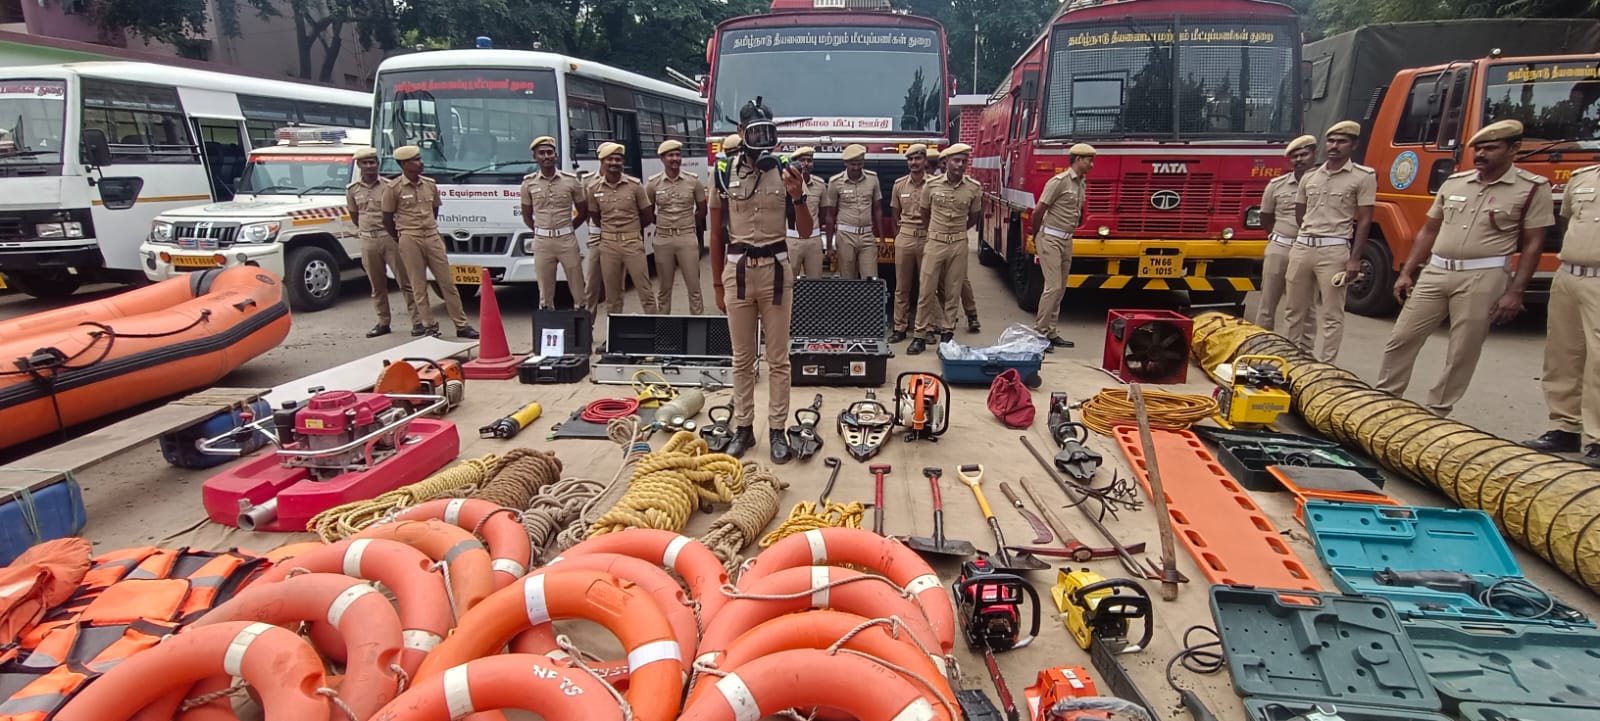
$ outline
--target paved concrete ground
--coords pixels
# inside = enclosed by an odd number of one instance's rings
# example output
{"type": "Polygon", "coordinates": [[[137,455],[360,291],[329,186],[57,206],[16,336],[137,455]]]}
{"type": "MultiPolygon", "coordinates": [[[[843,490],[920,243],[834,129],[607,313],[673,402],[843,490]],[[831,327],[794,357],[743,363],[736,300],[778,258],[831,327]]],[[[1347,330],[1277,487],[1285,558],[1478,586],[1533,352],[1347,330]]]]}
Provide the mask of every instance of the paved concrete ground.
{"type": "MultiPolygon", "coordinates": [[[[891,441],[876,461],[893,464],[887,488],[887,532],[930,534],[930,501],[920,468],[942,465],[949,534],[991,549],[994,543],[972,497],[953,476],[956,465],[984,463],[989,494],[1010,541],[1025,542],[1032,536],[1017,512],[1005,505],[995,484],[1025,477],[1042,481],[1039,468],[1015,440],[1020,432],[1006,430],[986,411],[984,388],[958,389],[954,399],[954,430],[937,444],[891,441]]],[[[167,467],[153,443],[82,475],[90,522],[85,534],[103,549],[154,542],[267,549],[296,536],[248,534],[206,523],[198,489],[208,474],[167,467]]],[[[466,404],[451,417],[464,431],[462,457],[476,457],[519,444],[553,450],[564,460],[567,474],[607,480],[616,470],[615,446],[603,441],[544,441],[543,430],[589,400],[621,394],[618,387],[593,385],[525,386],[511,382],[469,384],[466,404]],[[532,400],[541,401],[545,416],[512,444],[478,440],[472,430],[532,400]]],[[[1543,338],[1543,319],[1532,315],[1491,337],[1474,387],[1456,413],[1461,419],[1515,440],[1543,430],[1546,411],[1538,390],[1543,338]]],[[[349,283],[340,304],[326,312],[298,315],[288,341],[224,380],[222,385],[267,387],[409,340],[403,333],[373,340],[362,337],[372,323],[365,284],[349,283]]],[[[1078,348],[1046,356],[1043,387],[1034,393],[1040,421],[1026,433],[1037,445],[1050,443],[1042,422],[1049,390],[1063,390],[1080,400],[1114,383],[1098,370],[1107,308],[1137,303],[1132,298],[1070,297],[1062,334],[1078,341],[1078,348]]],[[[1178,603],[1156,602],[1157,634],[1150,650],[1124,657],[1145,693],[1171,718],[1185,718],[1161,674],[1168,659],[1179,649],[1184,628],[1211,623],[1203,581],[1184,586],[1178,603]]],[[[1040,639],[1031,647],[1001,656],[1000,663],[1017,698],[1039,669],[1057,665],[1090,665],[1086,652],[1079,651],[1049,607],[1040,639]]],[[[960,334],[963,341],[991,341],[1007,323],[1026,319],[1004,289],[997,274],[972,262],[972,277],[985,329],[981,335],[960,334]]],[[[1340,363],[1373,380],[1390,321],[1351,316],[1340,363]]],[[[1255,493],[1255,498],[1326,587],[1332,587],[1283,494],[1255,493]]],[[[1600,600],[1520,549],[1517,556],[1531,578],[1591,615],[1600,613],[1600,600]]],[[[510,288],[498,294],[514,348],[531,346],[530,312],[536,303],[532,288],[510,288]]],[[[779,516],[797,502],[816,498],[827,470],[815,460],[776,469],[791,486],[779,516]]],[[[1221,719],[1244,717],[1225,674],[1201,679],[1183,674],[1221,719]]],[[[863,397],[860,389],[824,389],[825,454],[845,455],[830,419],[849,402],[863,397]]],[[[1109,525],[1125,542],[1148,541],[1157,559],[1154,513],[1146,509],[1109,525]]],[[[869,501],[872,483],[866,465],[847,460],[833,497],[869,501]]],[[[1445,339],[1440,334],[1422,355],[1414,397],[1419,399],[1436,374],[1445,339]]],[[[1449,505],[1442,495],[1396,480],[1387,489],[1404,503],[1449,505]]],[[[981,661],[958,643],[965,687],[992,691],[981,661]]],[[[1127,464],[1109,439],[1096,437],[1091,442],[1107,459],[1100,482],[1115,472],[1127,476],[1127,464]]],[[[935,356],[905,357],[903,343],[890,365],[890,377],[903,370],[938,370],[935,356]]],[[[0,318],[43,309],[49,304],[0,295],[0,318]]],[[[1074,509],[1059,514],[1086,542],[1100,542],[1074,509]]],[[[1178,566],[1192,579],[1204,579],[1181,546],[1178,566]]],[[[1191,368],[1187,392],[1210,393],[1201,373],[1191,368]]],[[[1033,581],[1047,601],[1054,570],[1035,574],[1033,581]]],[[[1106,576],[1124,575],[1115,560],[1087,564],[1106,576]]],[[[714,516],[699,514],[688,531],[701,533],[714,516]]],[[[955,577],[955,565],[938,568],[947,581],[955,577]]],[[[728,390],[712,394],[711,403],[726,402],[728,390]]],[[[814,391],[797,389],[796,407],[814,391]]]]}

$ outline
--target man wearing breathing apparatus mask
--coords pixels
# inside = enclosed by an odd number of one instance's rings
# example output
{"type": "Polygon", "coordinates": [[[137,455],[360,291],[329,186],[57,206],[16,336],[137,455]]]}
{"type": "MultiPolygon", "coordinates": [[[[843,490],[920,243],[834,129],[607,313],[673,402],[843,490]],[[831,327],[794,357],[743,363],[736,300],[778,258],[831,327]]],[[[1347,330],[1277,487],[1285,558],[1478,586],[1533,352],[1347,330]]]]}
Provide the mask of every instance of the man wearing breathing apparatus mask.
{"type": "Polygon", "coordinates": [[[710,196],[710,253],[716,304],[728,315],[734,360],[734,435],[726,451],[737,458],[756,445],[754,396],[756,352],[763,328],[768,386],[768,425],[772,461],[785,464],[793,457],[784,432],[788,418],[790,387],[789,351],[793,270],[788,258],[786,238],[790,220],[800,237],[809,237],[813,230],[810,212],[804,212],[805,186],[800,171],[772,152],[779,139],[771,110],[758,97],[740,109],[741,153],[718,164],[714,191],[710,196]]]}

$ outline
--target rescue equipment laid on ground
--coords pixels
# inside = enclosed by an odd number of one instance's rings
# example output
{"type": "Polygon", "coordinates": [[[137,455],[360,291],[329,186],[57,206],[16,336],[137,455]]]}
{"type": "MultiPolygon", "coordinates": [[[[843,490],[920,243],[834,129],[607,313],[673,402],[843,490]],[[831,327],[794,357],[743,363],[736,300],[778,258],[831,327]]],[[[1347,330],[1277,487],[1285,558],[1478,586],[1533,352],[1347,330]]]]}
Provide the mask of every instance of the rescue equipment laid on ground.
{"type": "Polygon", "coordinates": [[[1168,500],[1159,466],[1159,455],[1152,438],[1148,410],[1140,383],[1131,383],[1128,389],[1128,394],[1134,405],[1138,434],[1141,446],[1144,475],[1156,512],[1161,552],[1161,593],[1164,600],[1171,601],[1176,600],[1179,590],[1179,584],[1185,580],[1178,571],[1176,565],[1175,534],[1172,515],[1168,506],[1168,500]]]}
{"type": "Polygon", "coordinates": [[[794,386],[881,386],[887,379],[887,360],[894,355],[887,342],[889,317],[884,311],[889,301],[888,285],[883,279],[801,278],[794,283],[789,349],[794,386]]]}
{"type": "Polygon", "coordinates": [[[693,386],[712,389],[732,386],[733,367],[731,337],[726,316],[635,315],[615,314],[608,317],[605,349],[591,369],[593,382],[604,384],[632,385],[640,372],[656,375],[679,387],[693,386]]]}
{"type": "Polygon", "coordinates": [[[944,515],[940,482],[942,478],[942,468],[928,467],[923,469],[923,474],[929,481],[931,492],[933,519],[933,537],[910,536],[899,539],[910,548],[920,554],[933,556],[937,558],[953,558],[966,559],[977,555],[978,551],[969,541],[946,538],[944,531],[944,515]]]}
{"type": "Polygon", "coordinates": [[[542,405],[535,400],[516,412],[498,419],[492,423],[479,429],[479,438],[496,438],[504,440],[510,440],[538,418],[542,412],[542,405]]]}
{"type": "Polygon", "coordinates": [[[678,395],[656,407],[653,419],[652,426],[674,432],[682,430],[694,431],[699,427],[694,419],[705,406],[705,392],[697,388],[675,389],[678,395]]]}
{"type": "Polygon", "coordinates": [[[0,449],[144,403],[213,384],[249,360],[278,345],[289,334],[290,318],[279,279],[258,267],[233,267],[192,273],[106,298],[0,321],[0,449]]]}
{"type": "Polygon", "coordinates": [[[426,397],[444,398],[444,406],[432,411],[432,415],[441,417],[459,406],[464,399],[466,379],[460,362],[453,359],[434,360],[423,358],[405,358],[395,362],[385,362],[384,369],[373,388],[374,393],[389,395],[401,399],[395,402],[398,407],[420,408],[432,404],[426,397]]]}
{"type": "Polygon", "coordinates": [[[797,460],[805,460],[816,454],[823,446],[823,441],[817,431],[817,425],[821,418],[822,394],[817,394],[810,406],[796,410],[793,415],[796,423],[788,428],[786,433],[790,447],[794,452],[797,460]]]}
{"type": "Polygon", "coordinates": [[[1066,628],[1081,648],[1091,651],[1091,660],[1111,694],[1132,701],[1154,716],[1156,708],[1133,680],[1119,658],[1122,654],[1139,652],[1149,646],[1154,632],[1153,605],[1148,595],[1137,582],[1124,579],[1108,579],[1088,569],[1072,570],[1061,569],[1050,594],[1066,628]],[[1130,621],[1140,623],[1142,634],[1136,642],[1129,635],[1130,621]]]}
{"type": "MultiPolygon", "coordinates": [[[[1274,466],[1319,470],[1343,470],[1357,473],[1368,481],[1364,487],[1377,493],[1386,482],[1379,470],[1335,443],[1312,437],[1258,430],[1229,430],[1207,427],[1195,427],[1196,434],[1217,446],[1217,456],[1226,470],[1246,489],[1254,491],[1278,491],[1284,488],[1270,469],[1274,466]]],[[[1347,489],[1354,491],[1364,486],[1347,489]]]]}
{"type": "MultiPolygon", "coordinates": [[[[918,596],[905,596],[909,590],[881,576],[834,566],[797,566],[783,569],[746,583],[743,579],[731,599],[712,620],[700,642],[699,655],[700,660],[715,659],[738,636],[764,622],[782,615],[824,607],[871,617],[898,616],[908,628],[907,632],[922,647],[948,655],[954,646],[954,623],[936,631],[922,609],[921,596],[929,593],[929,589],[918,586],[918,596]]],[[[943,595],[942,587],[934,586],[930,589],[943,595]]]]}
{"type": "Polygon", "coordinates": [[[506,654],[475,659],[435,676],[420,680],[371,717],[388,721],[457,721],[464,717],[482,718],[486,712],[517,709],[535,714],[546,721],[625,721],[622,707],[615,702],[605,682],[580,669],[566,667],[545,656],[525,654],[506,654]]]}
{"type": "Polygon", "coordinates": [[[673,571],[687,584],[692,598],[700,605],[702,622],[706,622],[715,617],[728,600],[722,590],[729,580],[723,565],[711,551],[696,540],[676,533],[654,529],[635,528],[619,533],[607,534],[587,539],[563,551],[562,556],[568,558],[590,553],[613,553],[646,560],[673,571]]]}
{"type": "Polygon", "coordinates": [[[1185,384],[1189,364],[1188,357],[1194,322],[1182,314],[1165,310],[1113,310],[1108,312],[1102,367],[1124,383],[1139,382],[1160,385],[1185,384]]]}
{"type": "Polygon", "coordinates": [[[593,341],[592,336],[593,316],[590,310],[580,308],[568,310],[538,309],[533,312],[533,336],[536,354],[523,361],[518,367],[518,380],[525,384],[564,384],[577,382],[589,375],[593,341]],[[558,334],[561,354],[542,355],[546,348],[554,346],[558,334]]]}
{"type": "Polygon", "coordinates": [[[734,409],[731,404],[714,406],[706,410],[706,414],[711,422],[699,428],[699,434],[712,452],[720,453],[725,451],[732,441],[733,431],[731,424],[734,414],[734,409]]]}
{"type": "Polygon", "coordinates": [[[990,565],[1002,571],[1032,571],[1048,569],[1049,564],[1026,553],[1013,553],[1009,549],[997,519],[988,503],[981,486],[983,474],[983,466],[975,464],[969,464],[958,467],[958,476],[971,490],[987,523],[996,540],[996,553],[986,557],[990,565]]]}
{"type": "Polygon", "coordinates": [[[945,708],[932,706],[915,684],[883,665],[856,654],[834,654],[819,649],[799,649],[782,651],[753,660],[741,666],[741,670],[707,682],[715,689],[687,707],[677,721],[740,721],[770,717],[788,708],[807,707],[825,703],[860,721],[956,721],[945,708]]]}
{"type": "Polygon", "coordinates": [[[411,546],[442,566],[447,577],[452,605],[458,617],[490,595],[496,588],[495,571],[488,550],[472,532],[450,523],[431,518],[424,520],[403,520],[370,526],[356,535],[355,539],[393,540],[411,546]]]}
{"type": "Polygon", "coordinates": [[[1376,505],[1399,506],[1399,502],[1385,495],[1361,473],[1347,469],[1317,468],[1273,465],[1268,467],[1269,474],[1286,490],[1296,497],[1296,519],[1305,524],[1304,513],[1306,502],[1315,501],[1358,503],[1376,505]]]}
{"type": "MultiPolygon", "coordinates": [[[[422,417],[439,411],[449,403],[445,397],[325,391],[305,402],[278,409],[272,419],[263,419],[236,432],[263,433],[269,420],[277,429],[268,435],[279,448],[239,464],[206,481],[202,492],[205,508],[212,521],[246,530],[303,531],[312,517],[329,508],[382,493],[420,480],[456,458],[460,441],[454,423],[422,417]],[[414,402],[426,404],[410,409],[395,406],[414,402]]],[[[235,433],[203,442],[202,450],[237,454],[219,446],[235,433]]]]}
{"type": "Polygon", "coordinates": [[[1225,428],[1270,428],[1280,415],[1290,410],[1291,398],[1288,392],[1287,364],[1282,357],[1262,355],[1245,355],[1236,359],[1229,368],[1231,378],[1227,385],[1218,386],[1213,394],[1218,404],[1218,413],[1212,418],[1225,428]]]}
{"type": "Polygon", "coordinates": [[[895,415],[883,404],[877,400],[875,391],[868,389],[864,400],[855,401],[841,411],[838,417],[838,429],[851,456],[857,460],[864,462],[875,456],[882,448],[895,424],[895,415]]]}
{"type": "Polygon", "coordinates": [[[951,589],[965,639],[969,648],[982,654],[988,671],[1009,721],[1021,721],[1018,708],[995,659],[995,654],[1027,646],[1038,634],[1040,623],[1040,600],[1032,585],[1019,576],[995,568],[985,559],[980,558],[963,562],[960,573],[951,589]],[[1031,609],[1031,626],[1024,637],[1022,612],[1025,605],[1031,609]]]}
{"type": "Polygon", "coordinates": [[[992,414],[1008,428],[1020,430],[1030,427],[1035,417],[1035,412],[1030,393],[1014,369],[1008,369],[996,377],[991,385],[987,401],[987,405],[992,414]]]}
{"type": "Polygon", "coordinates": [[[1053,538],[1050,527],[1037,515],[1033,513],[1007,483],[1002,482],[998,485],[1008,501],[1029,524],[1033,529],[1036,535],[1032,542],[1036,544],[1049,543],[1053,538]]]}
{"type": "Polygon", "coordinates": [[[907,372],[899,375],[896,379],[894,424],[908,429],[904,437],[907,442],[922,440],[937,441],[950,427],[950,407],[951,399],[949,387],[940,376],[917,372],[907,372]]]}
{"type": "MultiPolygon", "coordinates": [[[[206,420],[178,431],[161,435],[158,440],[164,459],[171,465],[182,468],[199,469],[211,468],[229,462],[229,457],[199,452],[197,445],[205,439],[229,433],[258,418],[271,417],[273,405],[265,398],[259,398],[254,401],[217,414],[206,420]]],[[[252,453],[264,447],[269,442],[264,434],[243,434],[235,437],[242,453],[252,453]]]]}
{"type": "Polygon", "coordinates": [[[1137,721],[1155,721],[1150,711],[1132,701],[1117,697],[1100,695],[1096,685],[1086,669],[1076,666],[1063,666],[1039,671],[1035,684],[1024,689],[1031,721],[1095,721],[1101,719],[1125,718],[1137,721]]]}
{"type": "Polygon", "coordinates": [[[1022,477],[1019,482],[1028,498],[1039,508],[1045,522],[1059,539],[1062,549],[1031,547],[1021,548],[1012,546],[1009,550],[1030,553],[1035,555],[1068,558],[1081,562],[1099,558],[1110,558],[1144,552],[1145,544],[1141,542],[1124,546],[1112,538],[1112,546],[1101,548],[1088,546],[1073,536],[1066,525],[1053,510],[1041,498],[1040,493],[1028,478],[1022,477]]]}
{"type": "Polygon", "coordinates": [[[527,573],[532,551],[528,535],[512,510],[487,501],[478,499],[453,498],[430,501],[401,511],[394,516],[396,521],[416,521],[436,519],[469,532],[476,537],[480,536],[486,541],[496,579],[495,588],[504,587],[527,573]]]}

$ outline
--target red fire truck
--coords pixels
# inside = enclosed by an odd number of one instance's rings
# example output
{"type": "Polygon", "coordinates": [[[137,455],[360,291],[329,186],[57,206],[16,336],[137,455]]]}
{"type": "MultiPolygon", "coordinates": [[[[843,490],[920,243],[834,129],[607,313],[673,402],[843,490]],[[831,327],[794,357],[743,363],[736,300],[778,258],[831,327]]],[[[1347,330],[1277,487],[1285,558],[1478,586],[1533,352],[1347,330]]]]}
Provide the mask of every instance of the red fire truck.
{"type": "MultiPolygon", "coordinates": [[[[889,0],[772,0],[770,13],[731,19],[718,25],[707,47],[708,146],[714,164],[725,136],[736,131],[738,110],[759,95],[776,112],[780,130],[779,152],[789,152],[801,146],[815,147],[815,174],[824,179],[843,170],[842,150],[851,143],[867,146],[867,168],[876,172],[882,182],[886,216],[892,183],[907,172],[902,150],[914,142],[940,147],[946,144],[949,90],[946,78],[946,46],[944,28],[933,20],[891,11],[889,0]]],[[[879,259],[892,274],[892,237],[880,227],[877,234],[887,240],[879,259]]]]}
{"type": "Polygon", "coordinates": [[[1085,214],[1073,242],[1073,267],[1066,286],[1085,289],[1188,290],[1193,304],[1241,304],[1246,292],[1258,288],[1267,232],[1261,225],[1259,202],[1267,181],[1287,170],[1281,149],[1299,132],[1301,108],[1300,32],[1295,10],[1277,3],[1249,0],[1072,0],[1064,5],[991,97],[984,114],[972,173],[985,187],[985,216],[980,228],[980,262],[1004,267],[1021,308],[1036,310],[1043,280],[1033,253],[1030,214],[1047,179],[1066,168],[1071,144],[1088,141],[1100,152],[1088,180],[1085,214]]]}

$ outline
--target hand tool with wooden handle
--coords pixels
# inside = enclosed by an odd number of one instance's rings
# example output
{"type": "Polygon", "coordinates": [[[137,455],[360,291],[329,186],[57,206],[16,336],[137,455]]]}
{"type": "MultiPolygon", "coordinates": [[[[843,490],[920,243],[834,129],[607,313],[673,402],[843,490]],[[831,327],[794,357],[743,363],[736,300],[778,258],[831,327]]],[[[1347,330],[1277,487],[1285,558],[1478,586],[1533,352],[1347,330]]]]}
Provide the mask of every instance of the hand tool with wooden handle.
{"type": "Polygon", "coordinates": [[[1049,564],[1031,555],[1025,554],[1013,554],[1009,551],[996,516],[988,503],[981,486],[983,470],[981,465],[967,464],[958,467],[958,477],[969,486],[997,542],[997,554],[989,559],[993,565],[1001,570],[1016,571],[1026,571],[1043,570],[1050,568],[1049,564]]]}
{"type": "Polygon", "coordinates": [[[1033,529],[1036,535],[1032,542],[1036,544],[1049,543],[1052,539],[1051,529],[1036,515],[1028,508],[1006,482],[1002,482],[998,485],[1003,494],[1013,506],[1020,513],[1033,529]]]}
{"type": "Polygon", "coordinates": [[[1146,404],[1140,384],[1134,383],[1129,386],[1129,395],[1133,402],[1152,498],[1156,508],[1161,548],[1161,596],[1166,601],[1176,600],[1182,578],[1176,567],[1175,536],[1167,500],[1159,470],[1157,452],[1151,432],[1146,404]]]}
{"type": "Polygon", "coordinates": [[[873,529],[876,534],[883,535],[884,508],[884,478],[891,470],[891,464],[874,464],[869,467],[869,471],[875,475],[874,502],[874,512],[873,529]]]}

